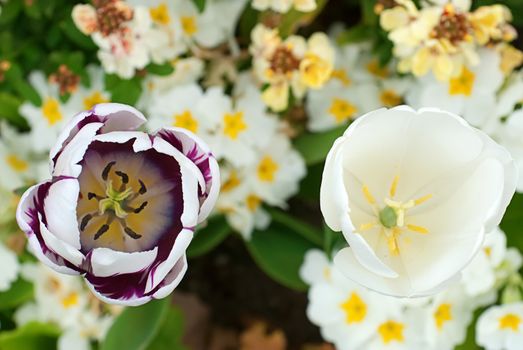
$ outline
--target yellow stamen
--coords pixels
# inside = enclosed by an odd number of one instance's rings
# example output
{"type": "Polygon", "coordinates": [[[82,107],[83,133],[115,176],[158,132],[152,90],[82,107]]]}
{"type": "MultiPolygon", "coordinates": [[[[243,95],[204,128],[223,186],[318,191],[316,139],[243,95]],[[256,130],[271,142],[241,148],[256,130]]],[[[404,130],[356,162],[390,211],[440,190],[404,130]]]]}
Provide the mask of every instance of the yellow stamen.
{"type": "Polygon", "coordinates": [[[360,231],[363,231],[371,229],[375,227],[376,225],[376,223],[364,223],[366,224],[361,224],[360,227],[360,231]]]}
{"type": "Polygon", "coordinates": [[[69,294],[61,300],[62,304],[64,307],[65,308],[69,308],[77,304],[78,304],[79,298],[78,293],[74,292],[72,292],[69,294]]]}
{"type": "Polygon", "coordinates": [[[394,197],[396,193],[398,181],[399,181],[399,176],[395,176],[390,188],[389,193],[390,197],[394,197]]]}
{"type": "Polygon", "coordinates": [[[502,329],[509,329],[515,332],[518,331],[520,323],[521,323],[521,319],[518,315],[510,313],[509,313],[499,319],[499,328],[502,329]]]}
{"type": "Polygon", "coordinates": [[[415,200],[414,201],[414,205],[419,205],[423,203],[431,198],[432,198],[432,194],[428,194],[415,200]]]}
{"type": "Polygon", "coordinates": [[[452,311],[451,313],[452,306],[449,304],[445,303],[440,305],[434,313],[434,318],[438,329],[440,332],[446,322],[452,320],[452,311]]]}
{"type": "Polygon", "coordinates": [[[364,194],[365,198],[369,204],[374,205],[376,202],[375,198],[374,198],[370,192],[369,188],[365,185],[364,185],[362,189],[364,194]]]}
{"type": "Polygon", "coordinates": [[[394,234],[391,234],[391,235],[387,237],[387,242],[389,250],[390,251],[392,255],[399,255],[399,249],[396,238],[394,234]]]}
{"type": "Polygon", "coordinates": [[[411,224],[407,224],[406,227],[411,231],[423,234],[427,234],[429,232],[428,229],[422,226],[415,225],[411,224]]]}

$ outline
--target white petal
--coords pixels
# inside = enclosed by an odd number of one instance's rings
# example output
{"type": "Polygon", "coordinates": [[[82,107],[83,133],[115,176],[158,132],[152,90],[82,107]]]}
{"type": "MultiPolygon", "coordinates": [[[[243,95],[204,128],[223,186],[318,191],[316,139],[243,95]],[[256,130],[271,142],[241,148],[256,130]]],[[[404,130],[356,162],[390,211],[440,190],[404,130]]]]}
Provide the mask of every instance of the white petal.
{"type": "Polygon", "coordinates": [[[124,131],[115,131],[107,133],[98,135],[93,140],[102,142],[125,143],[131,139],[135,139],[133,144],[133,148],[134,152],[138,152],[147,150],[151,148],[152,144],[148,134],[142,132],[124,131]]]}
{"type": "Polygon", "coordinates": [[[159,299],[167,297],[178,285],[180,283],[186,272],[188,267],[186,256],[185,253],[176,263],[164,280],[166,284],[157,290],[153,295],[154,299],[159,299]]]}
{"type": "Polygon", "coordinates": [[[66,242],[61,240],[58,238],[46,228],[44,224],[41,220],[41,215],[39,215],[40,223],[40,232],[45,243],[47,247],[53,251],[58,255],[78,267],[81,265],[85,257],[80,251],[72,246],[66,242]]]}
{"type": "Polygon", "coordinates": [[[113,299],[106,296],[98,292],[91,283],[86,279],[85,282],[90,291],[99,299],[104,302],[108,304],[114,305],[131,306],[139,306],[145,304],[151,300],[152,300],[152,296],[146,296],[138,298],[124,299],[113,299]]]}
{"type": "Polygon", "coordinates": [[[109,248],[104,248],[102,247],[93,249],[90,259],[92,270],[92,274],[97,277],[108,277],[113,275],[133,273],[144,270],[152,264],[156,258],[158,249],[158,246],[151,250],[130,253],[126,252],[116,251],[109,248]]]}

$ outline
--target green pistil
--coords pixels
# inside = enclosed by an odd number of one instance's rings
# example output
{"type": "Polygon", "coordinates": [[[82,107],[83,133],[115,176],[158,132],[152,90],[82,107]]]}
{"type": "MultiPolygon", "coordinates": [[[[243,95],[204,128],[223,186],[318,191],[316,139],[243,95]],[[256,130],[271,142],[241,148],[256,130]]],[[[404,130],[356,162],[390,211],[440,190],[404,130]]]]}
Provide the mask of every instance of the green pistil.
{"type": "Polygon", "coordinates": [[[397,214],[395,210],[391,207],[389,206],[384,207],[379,213],[379,219],[382,225],[387,228],[392,228],[396,226],[397,224],[397,214]]]}
{"type": "Polygon", "coordinates": [[[99,214],[102,215],[108,210],[112,210],[118,218],[125,218],[129,214],[122,208],[122,204],[133,194],[132,188],[130,187],[121,192],[119,192],[113,188],[112,181],[109,181],[106,190],[106,198],[99,200],[99,214]]]}

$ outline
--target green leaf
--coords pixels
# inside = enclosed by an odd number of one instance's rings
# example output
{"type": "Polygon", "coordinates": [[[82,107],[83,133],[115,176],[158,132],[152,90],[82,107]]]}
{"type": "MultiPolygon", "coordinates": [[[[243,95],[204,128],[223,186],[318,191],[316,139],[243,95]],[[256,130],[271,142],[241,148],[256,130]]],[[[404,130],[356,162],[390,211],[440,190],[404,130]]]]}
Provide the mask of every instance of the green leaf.
{"type": "Polygon", "coordinates": [[[336,40],[339,45],[342,45],[352,43],[357,43],[373,39],[374,37],[375,30],[373,27],[363,24],[359,24],[349,28],[345,30],[337,36],[336,40]]]}
{"type": "Polygon", "coordinates": [[[316,10],[309,12],[302,12],[292,9],[284,15],[282,19],[278,28],[280,33],[282,37],[286,37],[294,33],[301,27],[305,26],[313,21],[321,12],[325,6],[328,0],[316,0],[316,10]]]}
{"type": "Polygon", "coordinates": [[[203,12],[205,8],[206,4],[206,0],[192,0],[194,4],[197,8],[199,12],[203,12]]]}
{"type": "Polygon", "coordinates": [[[124,310],[117,318],[108,332],[104,341],[100,346],[100,350],[141,350],[146,349],[152,342],[159,331],[168,313],[170,301],[170,297],[159,300],[154,300],[144,305],[137,307],[130,307],[124,310]]]}
{"type": "Polygon", "coordinates": [[[364,0],[360,0],[361,7],[362,11],[362,18],[364,23],[368,25],[374,26],[377,22],[378,17],[374,11],[374,7],[376,3],[376,1],[364,0]]]}
{"type": "Polygon", "coordinates": [[[501,222],[500,227],[507,235],[507,241],[508,245],[516,247],[521,251],[523,251],[523,228],[521,223],[523,222],[523,194],[516,193],[512,199],[510,204],[501,222]]]}
{"type": "Polygon", "coordinates": [[[13,283],[10,289],[6,291],[0,293],[0,310],[12,309],[30,300],[33,296],[33,285],[30,283],[22,279],[18,279],[15,283],[13,283]]]}
{"type": "Polygon", "coordinates": [[[176,307],[172,306],[169,309],[167,314],[161,327],[153,341],[147,346],[146,350],[163,350],[167,349],[172,350],[187,350],[187,348],[183,346],[182,341],[184,325],[183,313],[176,307]]]}
{"type": "Polygon", "coordinates": [[[29,101],[36,106],[41,106],[42,102],[40,97],[35,89],[31,85],[27,83],[23,75],[23,73],[19,65],[15,63],[11,63],[11,67],[7,71],[5,74],[6,83],[7,82],[17,91],[20,96],[29,101]]]}
{"type": "Polygon", "coordinates": [[[43,323],[31,322],[19,328],[9,331],[3,331],[0,335],[0,350],[32,350],[36,349],[41,350],[52,350],[56,349],[57,339],[60,333],[59,328],[55,325],[43,323]]]}
{"type": "Polygon", "coordinates": [[[93,51],[97,49],[97,47],[89,36],[84,35],[83,33],[79,31],[75,24],[69,15],[64,21],[60,23],[60,27],[64,34],[73,42],[77,45],[86,50],[93,51]]]}
{"type": "Polygon", "coordinates": [[[218,245],[231,233],[231,229],[228,224],[224,216],[218,215],[210,218],[207,223],[207,226],[197,230],[193,239],[187,250],[187,256],[190,258],[198,257],[210,251],[218,245]]]}
{"type": "Polygon", "coordinates": [[[319,133],[306,133],[300,136],[295,140],[294,145],[304,158],[307,165],[313,165],[324,161],[335,140],[346,130],[347,126],[344,125],[331,130],[319,133]]]}
{"type": "Polygon", "coordinates": [[[169,75],[174,72],[174,68],[172,64],[169,62],[162,64],[156,64],[152,63],[147,66],[146,68],[147,72],[151,73],[152,74],[161,76],[165,76],[169,75]]]}
{"type": "Polygon", "coordinates": [[[0,16],[0,25],[4,25],[14,21],[22,9],[23,2],[21,1],[8,1],[8,2],[2,5],[2,8],[0,16]]]}
{"type": "Polygon", "coordinates": [[[281,224],[274,222],[270,227],[263,231],[254,231],[250,241],[246,241],[246,245],[250,253],[257,264],[265,273],[276,281],[289,288],[301,291],[305,291],[308,287],[299,276],[299,270],[303,262],[305,252],[315,247],[315,245],[281,224]]]}
{"type": "Polygon", "coordinates": [[[111,93],[111,98],[112,102],[117,102],[126,104],[133,105],[137,102],[141,94],[142,90],[141,82],[138,76],[128,80],[122,79],[115,75],[106,75],[105,85],[107,90],[111,93]]]}
{"type": "Polygon", "coordinates": [[[270,209],[269,212],[273,220],[286,227],[290,230],[298,234],[312,243],[319,247],[323,247],[323,239],[321,231],[295,217],[288,214],[283,211],[275,209],[270,209]]]}

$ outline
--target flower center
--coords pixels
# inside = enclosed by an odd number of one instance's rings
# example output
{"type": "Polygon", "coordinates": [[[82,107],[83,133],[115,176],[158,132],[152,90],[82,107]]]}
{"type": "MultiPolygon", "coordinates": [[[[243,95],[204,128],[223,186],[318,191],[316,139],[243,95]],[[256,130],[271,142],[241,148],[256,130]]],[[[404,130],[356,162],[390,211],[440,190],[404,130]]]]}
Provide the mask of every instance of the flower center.
{"type": "Polygon", "coordinates": [[[224,124],[223,133],[230,138],[236,140],[239,134],[247,129],[247,125],[244,121],[243,112],[237,112],[235,113],[228,113],[224,115],[223,120],[224,124]]]}
{"type": "Polygon", "coordinates": [[[277,74],[286,74],[298,69],[300,64],[300,59],[296,58],[290,48],[284,45],[280,45],[274,52],[270,61],[270,70],[277,74]]]}
{"type": "Polygon", "coordinates": [[[196,20],[194,16],[182,16],[181,18],[181,22],[182,28],[185,34],[189,36],[193,36],[197,31],[197,27],[196,20]]]}
{"type": "Polygon", "coordinates": [[[519,330],[519,325],[521,322],[521,318],[517,315],[510,313],[509,313],[499,319],[499,328],[502,329],[506,329],[511,330],[515,332],[519,330]]]}
{"type": "Polygon", "coordinates": [[[14,170],[17,172],[22,172],[26,171],[29,167],[29,166],[28,162],[27,162],[13,154],[11,154],[6,157],[6,161],[9,166],[14,170]]]}
{"type": "Polygon", "coordinates": [[[101,92],[99,91],[94,91],[93,93],[87,96],[83,99],[84,106],[86,110],[89,110],[93,108],[97,104],[109,102],[109,100],[103,96],[101,92]]]}
{"type": "Polygon", "coordinates": [[[421,234],[426,234],[430,231],[426,228],[406,221],[407,211],[412,208],[421,204],[430,199],[433,195],[429,194],[414,200],[409,200],[404,202],[393,199],[395,198],[399,178],[397,175],[392,182],[389,191],[389,197],[383,200],[385,205],[380,208],[377,204],[376,200],[367,186],[365,184],[362,189],[364,197],[371,206],[373,210],[376,220],[372,222],[360,224],[359,230],[364,231],[376,228],[380,228],[380,233],[387,238],[389,251],[394,255],[399,255],[398,237],[405,230],[421,234]]]}
{"type": "Polygon", "coordinates": [[[272,157],[268,156],[265,156],[259,163],[257,171],[258,177],[261,181],[268,182],[273,182],[275,177],[276,172],[277,172],[279,167],[278,163],[275,162],[272,157]]]}
{"type": "Polygon", "coordinates": [[[198,129],[198,120],[195,119],[192,114],[190,110],[185,110],[183,113],[174,115],[174,126],[184,128],[194,133],[196,133],[198,129]]]}
{"type": "Polygon", "coordinates": [[[382,104],[386,107],[393,107],[399,105],[402,101],[402,97],[393,90],[389,89],[386,89],[381,92],[380,96],[380,100],[382,104]]]}
{"type": "Polygon", "coordinates": [[[431,36],[440,39],[447,39],[450,43],[455,44],[468,39],[471,28],[470,22],[465,14],[456,11],[452,5],[448,4],[441,16],[438,23],[432,31],[431,36]]]}
{"type": "Polygon", "coordinates": [[[460,75],[454,78],[450,79],[449,83],[449,87],[448,91],[450,95],[457,95],[461,94],[465,96],[470,96],[472,92],[474,86],[475,78],[475,74],[464,66],[463,65],[462,71],[460,75]]]}
{"type": "Polygon", "coordinates": [[[346,313],[346,321],[348,324],[361,322],[365,319],[367,311],[367,306],[358,294],[353,292],[347,300],[343,303],[341,305],[342,310],[346,313]]]}
{"type": "Polygon", "coordinates": [[[168,10],[168,8],[165,2],[164,2],[155,7],[153,7],[149,9],[150,15],[153,21],[161,25],[167,25],[170,23],[171,19],[168,10]]]}
{"type": "Polygon", "coordinates": [[[335,118],[338,123],[341,123],[352,117],[357,113],[357,109],[354,105],[347,101],[343,99],[338,98],[334,98],[329,109],[329,113],[335,118]]]}
{"type": "Polygon", "coordinates": [[[42,113],[47,120],[49,125],[53,125],[59,121],[62,120],[62,115],[60,111],[60,107],[59,103],[56,99],[52,98],[47,98],[44,102],[42,106],[42,113]]]}
{"type": "Polygon", "coordinates": [[[61,64],[58,69],[55,73],[51,74],[50,78],[49,78],[51,82],[56,83],[59,87],[60,95],[64,95],[68,93],[72,93],[76,91],[77,88],[80,81],[80,76],[71,71],[65,64],[61,64]]]}
{"type": "Polygon", "coordinates": [[[450,304],[445,303],[440,305],[434,313],[434,317],[436,324],[437,328],[441,331],[442,328],[445,323],[452,320],[452,315],[451,311],[452,307],[450,304]]]}
{"type": "Polygon", "coordinates": [[[403,334],[404,324],[390,320],[378,326],[378,331],[384,343],[387,344],[394,340],[399,342],[403,342],[404,338],[403,334]]]}

